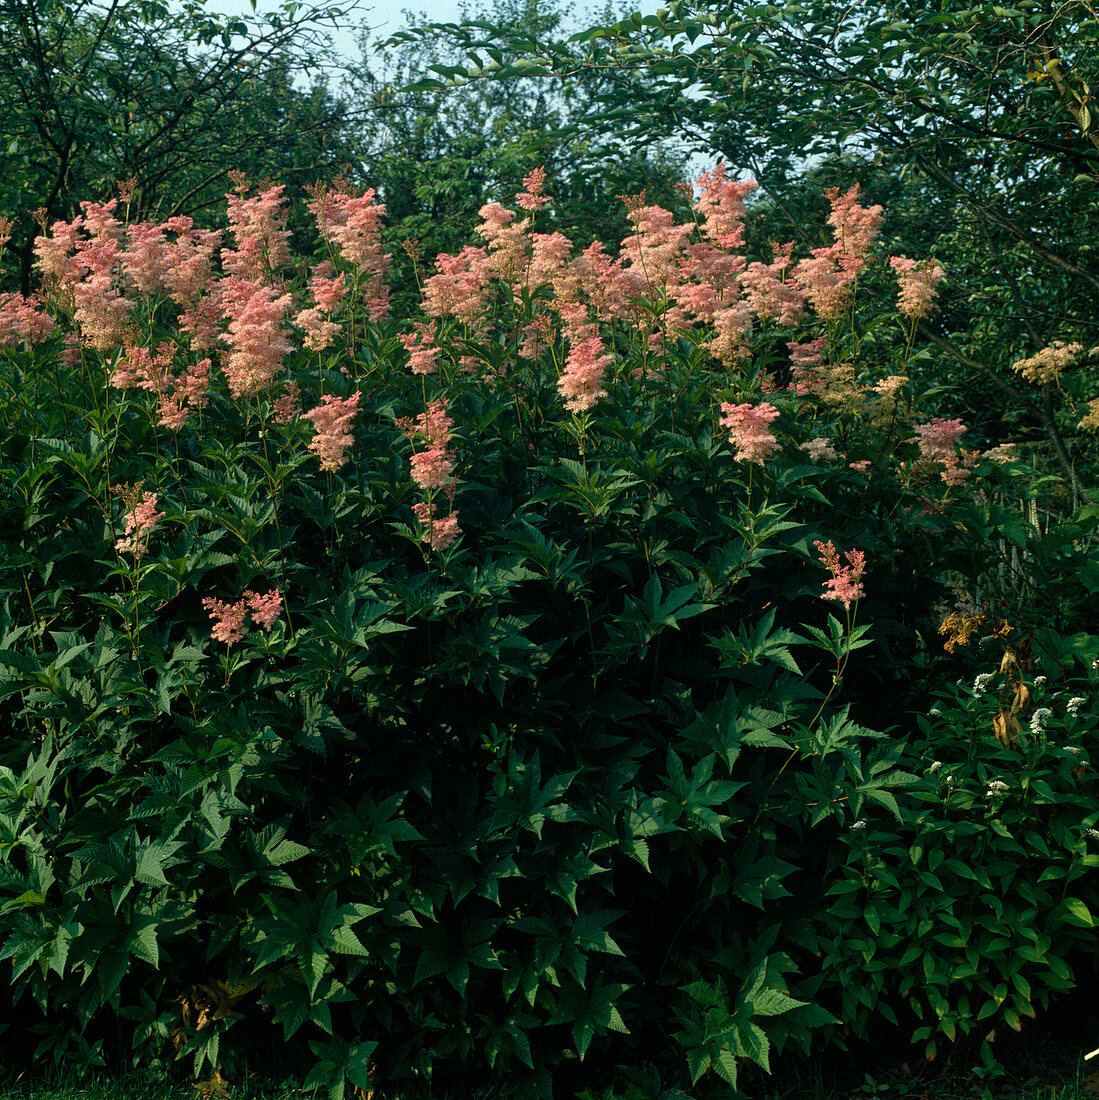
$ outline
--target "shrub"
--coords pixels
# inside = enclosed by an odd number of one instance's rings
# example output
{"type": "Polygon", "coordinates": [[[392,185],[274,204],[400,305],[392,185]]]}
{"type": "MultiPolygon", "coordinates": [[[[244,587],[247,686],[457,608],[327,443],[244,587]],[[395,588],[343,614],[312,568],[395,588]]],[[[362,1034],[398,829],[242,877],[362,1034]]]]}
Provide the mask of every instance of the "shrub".
{"type": "MultiPolygon", "coordinates": [[[[339,1100],[347,1088],[411,1097],[442,1081],[528,1095],[562,1082],[607,1084],[644,1061],[664,1080],[736,1082],[745,1063],[768,1071],[772,1055],[910,1006],[915,1040],[953,1039],[970,1010],[1006,1024],[1069,979],[1069,955],[1094,905],[1077,787],[1094,773],[1065,749],[1000,747],[956,696],[940,771],[929,775],[927,690],[938,669],[936,601],[989,572],[974,549],[1013,533],[966,510],[969,487],[1014,477],[960,446],[961,422],[929,417],[904,372],[912,330],[897,324],[893,374],[865,351],[865,331],[893,315],[890,301],[854,306],[859,270],[872,273],[881,211],[833,193],[833,247],[749,263],[739,254],[745,185],[704,175],[693,227],[635,199],[619,256],[533,231],[547,201],[538,172],[517,198],[530,220],[496,203],[482,209],[484,246],[439,259],[423,280],[426,317],[404,332],[386,319],[379,207],[373,197],[314,192],[310,206],[331,258],[294,282],[280,188],[229,196],[232,249],[176,218],[159,227],[121,225],[108,203],[39,239],[40,301],[9,300],[3,365],[10,458],[0,475],[0,698],[3,709],[1,957],[12,964],[11,1049],[68,1065],[185,1063],[208,1081],[275,1058],[339,1100]],[[1001,913],[1032,946],[1002,982],[955,941],[970,918],[943,906],[980,906],[1005,875],[1020,876],[1001,913]],[[983,800],[981,789],[1011,761],[1011,797],[983,800]],[[973,872],[948,888],[938,875],[948,858],[973,872]],[[1052,847],[1017,839],[1050,820],[1052,847]],[[1071,905],[1042,881],[1074,883],[1071,905]]],[[[988,960],[1009,957],[997,926],[973,919],[988,960]]]]}

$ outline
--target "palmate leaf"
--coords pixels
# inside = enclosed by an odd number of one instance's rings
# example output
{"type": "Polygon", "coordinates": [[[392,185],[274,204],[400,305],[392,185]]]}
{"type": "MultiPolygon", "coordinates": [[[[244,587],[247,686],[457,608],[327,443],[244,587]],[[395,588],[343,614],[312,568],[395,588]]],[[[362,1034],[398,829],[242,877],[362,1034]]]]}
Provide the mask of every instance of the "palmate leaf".
{"type": "Polygon", "coordinates": [[[260,918],[255,921],[250,937],[256,950],[256,967],[260,968],[282,959],[290,959],[297,964],[311,997],[315,994],[328,968],[331,954],[366,954],[361,944],[351,930],[356,923],[382,910],[358,902],[338,906],[334,889],[322,898],[306,897],[271,917],[260,918]]]}

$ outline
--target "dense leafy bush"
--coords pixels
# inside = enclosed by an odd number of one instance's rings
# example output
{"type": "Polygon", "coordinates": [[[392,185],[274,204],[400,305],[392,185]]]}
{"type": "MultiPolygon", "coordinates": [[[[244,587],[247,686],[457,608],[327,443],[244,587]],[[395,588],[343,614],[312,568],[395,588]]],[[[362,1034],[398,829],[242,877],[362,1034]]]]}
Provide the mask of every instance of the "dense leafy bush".
{"type": "MultiPolygon", "coordinates": [[[[41,301],[3,300],[3,378],[9,459],[0,473],[1,955],[11,967],[10,1051],[80,1064],[184,1062],[200,1078],[276,1061],[313,1085],[414,1097],[440,1081],[522,1094],[618,1082],[644,1062],[655,1080],[735,1085],[744,1064],[769,1070],[773,1054],[899,1016],[930,1052],[970,1026],[1010,1023],[1071,981],[1071,960],[1099,899],[1082,877],[1088,855],[1093,635],[1038,631],[1049,680],[1085,700],[1056,710],[1034,694],[1023,619],[997,624],[992,603],[1015,599],[989,555],[1006,538],[1071,584],[1093,514],[1043,536],[966,502],[974,492],[1010,491],[1026,471],[958,448],[961,422],[928,418],[906,375],[914,316],[931,307],[935,266],[898,263],[906,321],[884,293],[856,302],[856,275],[875,286],[879,211],[832,195],[834,244],[805,259],[749,263],[739,255],[745,186],[705,176],[695,228],[635,200],[619,258],[543,234],[499,205],[482,210],[485,247],[442,258],[423,276],[427,319],[405,332],[386,319],[378,207],[371,198],[317,191],[311,205],[335,266],[313,268],[309,296],[296,292],[279,189],[229,196],[230,248],[180,222],[126,227],[99,205],[40,239],[41,301]],[[1003,705],[936,687],[949,663],[937,636],[944,598],[981,583],[983,607],[954,611],[998,648],[1003,705]]],[[[537,220],[543,180],[533,172],[518,202],[537,220]]]]}

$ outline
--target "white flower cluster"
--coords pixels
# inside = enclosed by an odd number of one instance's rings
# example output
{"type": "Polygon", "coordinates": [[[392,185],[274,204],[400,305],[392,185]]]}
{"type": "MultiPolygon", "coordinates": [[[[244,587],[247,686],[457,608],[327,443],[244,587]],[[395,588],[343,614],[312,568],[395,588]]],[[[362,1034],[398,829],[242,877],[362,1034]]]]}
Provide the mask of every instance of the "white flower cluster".
{"type": "Polygon", "coordinates": [[[1046,728],[1047,723],[1052,716],[1052,711],[1048,708],[1040,708],[1035,710],[1031,719],[1030,726],[1031,732],[1038,733],[1046,728]]]}
{"type": "Polygon", "coordinates": [[[1072,698],[1067,702],[1066,706],[1069,713],[1076,717],[1080,709],[1087,701],[1086,697],[1081,697],[1077,696],[1072,698]]]}
{"type": "Polygon", "coordinates": [[[978,697],[987,691],[989,682],[993,679],[994,673],[990,672],[978,674],[974,681],[972,691],[974,697],[978,697]]]}
{"type": "Polygon", "coordinates": [[[1001,794],[1008,790],[1008,784],[1000,780],[992,780],[987,783],[986,797],[990,798],[997,794],[1001,794]]]}
{"type": "Polygon", "coordinates": [[[942,762],[937,760],[931,764],[929,771],[932,775],[937,772],[942,768],[942,762]]]}
{"type": "Polygon", "coordinates": [[[850,827],[851,831],[859,831],[865,829],[867,826],[867,821],[863,819],[857,819],[850,827]]]}
{"type": "Polygon", "coordinates": [[[1089,838],[1095,839],[1099,839],[1099,830],[1092,828],[1088,828],[1085,832],[1085,836],[1089,838]]]}

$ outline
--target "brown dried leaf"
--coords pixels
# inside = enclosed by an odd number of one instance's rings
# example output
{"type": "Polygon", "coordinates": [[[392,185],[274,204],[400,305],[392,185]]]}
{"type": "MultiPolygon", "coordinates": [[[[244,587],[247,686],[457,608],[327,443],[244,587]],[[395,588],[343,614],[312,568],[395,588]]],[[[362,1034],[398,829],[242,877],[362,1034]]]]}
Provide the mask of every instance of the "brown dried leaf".
{"type": "Polygon", "coordinates": [[[1008,750],[1016,748],[1015,735],[1021,733],[1021,726],[1013,714],[1005,714],[1001,708],[998,713],[993,719],[994,732],[998,741],[1008,750]]]}
{"type": "Polygon", "coordinates": [[[1016,687],[1014,698],[1011,707],[1011,714],[1016,715],[1023,711],[1030,704],[1031,698],[1031,693],[1026,683],[1020,680],[1016,687]]]}
{"type": "Polygon", "coordinates": [[[222,979],[218,979],[209,984],[199,983],[190,986],[186,992],[174,998],[181,1006],[182,1023],[185,1028],[202,1031],[218,1020],[233,1018],[242,1018],[241,1014],[231,1011],[235,1002],[259,986],[259,979],[245,978],[235,986],[222,979]]]}
{"type": "Polygon", "coordinates": [[[1001,674],[1008,675],[1019,672],[1019,665],[1014,649],[1007,648],[1004,653],[999,670],[1001,674]]]}
{"type": "Polygon", "coordinates": [[[211,1100],[215,1098],[219,1100],[228,1100],[230,1095],[227,1083],[222,1075],[220,1066],[218,1066],[211,1077],[204,1081],[198,1081],[194,1083],[194,1088],[202,1100],[211,1100]]]}

